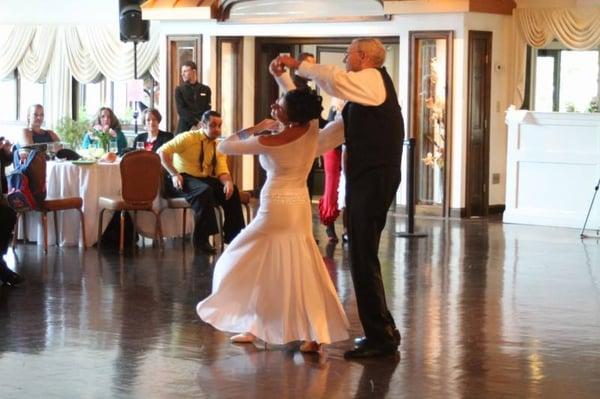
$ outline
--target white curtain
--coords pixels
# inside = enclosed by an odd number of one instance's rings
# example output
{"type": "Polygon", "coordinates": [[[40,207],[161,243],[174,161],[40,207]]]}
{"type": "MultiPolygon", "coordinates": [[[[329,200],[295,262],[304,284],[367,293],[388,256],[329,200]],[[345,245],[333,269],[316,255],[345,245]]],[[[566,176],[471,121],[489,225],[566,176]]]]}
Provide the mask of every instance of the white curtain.
{"type": "Polygon", "coordinates": [[[21,26],[14,26],[5,37],[0,38],[0,80],[6,77],[10,74],[17,68],[27,51],[36,31],[35,27],[21,26]]]}
{"type": "Polygon", "coordinates": [[[512,102],[518,108],[523,103],[524,97],[526,65],[525,64],[527,45],[538,48],[546,46],[555,38],[569,48],[577,50],[586,50],[598,47],[600,43],[600,7],[590,7],[588,8],[518,8],[513,11],[514,33],[514,43],[515,55],[513,59],[513,86],[514,90],[512,102]]]}
{"type": "MultiPolygon", "coordinates": [[[[5,78],[18,68],[20,75],[27,80],[40,83],[46,83],[45,97],[46,125],[53,126],[62,116],[71,116],[71,77],[82,83],[97,81],[103,77],[112,81],[120,81],[134,78],[134,44],[120,42],[118,26],[24,26],[18,25],[6,30],[6,37],[0,37],[0,79],[5,78]]],[[[159,31],[151,29],[150,41],[137,44],[137,76],[139,77],[149,71],[155,79],[160,76],[159,65],[159,31]]]]}

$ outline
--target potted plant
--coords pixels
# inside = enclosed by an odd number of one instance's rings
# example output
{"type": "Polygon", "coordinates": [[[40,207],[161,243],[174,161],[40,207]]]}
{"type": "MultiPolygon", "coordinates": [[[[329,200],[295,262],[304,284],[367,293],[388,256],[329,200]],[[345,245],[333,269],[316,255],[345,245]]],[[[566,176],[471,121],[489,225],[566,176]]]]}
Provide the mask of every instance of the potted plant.
{"type": "MultiPolygon", "coordinates": [[[[81,145],[84,136],[89,127],[89,120],[85,117],[78,120],[74,120],[69,117],[62,117],[56,126],[56,131],[63,141],[69,144],[72,149],[75,149],[81,145]]],[[[80,115],[85,115],[85,113],[80,113],[80,115]]]]}

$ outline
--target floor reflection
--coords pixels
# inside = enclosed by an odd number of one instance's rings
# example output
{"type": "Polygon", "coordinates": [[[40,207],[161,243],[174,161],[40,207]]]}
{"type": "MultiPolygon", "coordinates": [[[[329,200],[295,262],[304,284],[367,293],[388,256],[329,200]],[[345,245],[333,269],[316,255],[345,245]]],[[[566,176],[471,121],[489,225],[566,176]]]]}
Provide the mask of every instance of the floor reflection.
{"type": "MultiPolygon", "coordinates": [[[[382,271],[389,306],[403,335],[399,356],[361,362],[346,362],[342,355],[350,341],[328,346],[323,357],[298,353],[297,346],[267,347],[230,344],[226,335],[201,322],[195,314],[195,304],[210,293],[215,258],[197,254],[178,240],[168,242],[163,253],[149,246],[122,257],[117,253],[52,247],[47,255],[34,244],[19,244],[7,263],[28,279],[20,288],[0,287],[0,380],[2,397],[95,397],[336,398],[474,398],[485,397],[596,398],[600,390],[600,241],[580,241],[576,230],[508,225],[499,222],[417,219],[417,226],[428,236],[420,239],[397,238],[395,232],[404,230],[404,218],[391,215],[381,242],[382,271]]],[[[319,227],[314,229],[321,244],[324,261],[351,322],[352,336],[361,333],[348,265],[347,249],[343,243],[329,243],[319,227]]]]}

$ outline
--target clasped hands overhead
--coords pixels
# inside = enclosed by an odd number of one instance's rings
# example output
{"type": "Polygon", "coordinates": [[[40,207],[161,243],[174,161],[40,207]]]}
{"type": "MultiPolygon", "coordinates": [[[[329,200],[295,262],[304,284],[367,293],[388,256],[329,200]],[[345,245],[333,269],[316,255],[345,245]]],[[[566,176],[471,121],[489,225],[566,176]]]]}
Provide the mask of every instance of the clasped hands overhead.
{"type": "Polygon", "coordinates": [[[281,55],[272,60],[269,66],[269,70],[271,74],[275,76],[279,76],[285,72],[285,68],[299,68],[300,62],[293,57],[286,55],[281,55]]]}

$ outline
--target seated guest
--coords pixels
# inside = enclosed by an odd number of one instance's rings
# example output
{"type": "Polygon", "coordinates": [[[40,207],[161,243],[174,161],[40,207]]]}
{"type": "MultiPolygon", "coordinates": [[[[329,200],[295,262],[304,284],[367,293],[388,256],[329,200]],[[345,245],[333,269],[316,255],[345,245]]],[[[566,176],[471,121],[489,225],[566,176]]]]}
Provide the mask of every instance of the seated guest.
{"type": "Polygon", "coordinates": [[[156,152],[161,145],[169,141],[174,137],[172,133],[159,130],[159,124],[161,121],[162,117],[159,111],[153,108],[149,108],[143,111],[143,118],[147,132],[143,133],[137,135],[134,141],[134,148],[137,148],[137,143],[139,142],[143,143],[144,147],[147,151],[151,151],[156,152]]]}
{"type": "Polygon", "coordinates": [[[87,149],[93,143],[99,142],[96,132],[102,132],[111,136],[111,140],[116,140],[118,152],[120,155],[127,146],[127,141],[122,131],[120,123],[118,119],[110,107],[101,107],[93,121],[93,131],[90,131],[85,134],[82,144],[82,148],[87,149]]]}
{"type": "Polygon", "coordinates": [[[27,127],[23,131],[18,141],[20,145],[24,146],[26,145],[59,142],[60,138],[56,133],[50,130],[41,129],[44,121],[44,109],[42,105],[38,104],[34,104],[29,107],[27,117],[27,127]]]}
{"type": "Polygon", "coordinates": [[[201,129],[181,133],[158,149],[163,166],[171,176],[165,187],[167,194],[173,197],[185,197],[190,204],[195,213],[194,244],[195,248],[204,252],[214,254],[216,250],[208,243],[208,237],[218,232],[218,228],[213,211],[215,204],[222,205],[225,214],[224,229],[224,242],[229,243],[240,231],[244,227],[244,223],[238,189],[234,186],[228,169],[226,156],[216,150],[216,140],[221,134],[222,119],[219,113],[209,110],[203,114],[200,123],[201,129]]]}
{"type": "Polygon", "coordinates": [[[12,163],[11,143],[0,136],[0,226],[0,280],[3,284],[12,285],[17,285],[23,282],[24,278],[10,269],[7,265],[3,258],[7,251],[9,245],[16,221],[16,213],[5,203],[4,195],[6,192],[6,183],[4,167],[12,163]]]}

